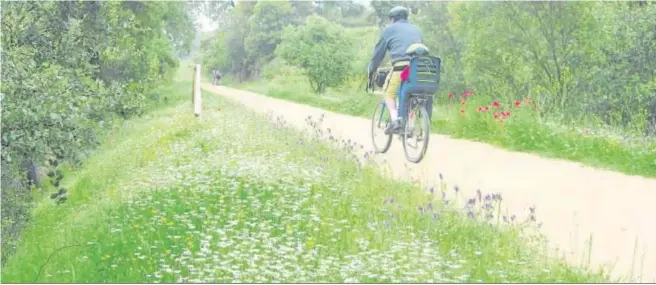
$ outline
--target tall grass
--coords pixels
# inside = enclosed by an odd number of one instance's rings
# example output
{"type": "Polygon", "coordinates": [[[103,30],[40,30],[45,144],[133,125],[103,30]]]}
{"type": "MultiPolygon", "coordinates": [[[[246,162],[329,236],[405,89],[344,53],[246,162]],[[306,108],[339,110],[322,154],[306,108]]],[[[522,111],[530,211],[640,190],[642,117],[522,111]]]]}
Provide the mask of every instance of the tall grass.
{"type": "MultiPolygon", "coordinates": [[[[540,235],[526,233],[535,230],[535,217],[521,218],[500,216],[498,210],[502,201],[501,195],[481,193],[464,205],[456,205],[459,192],[443,183],[427,189],[387,179],[378,172],[367,157],[356,157],[350,150],[359,147],[347,142],[322,143],[323,139],[301,134],[287,128],[281,119],[274,123],[218,98],[205,95],[205,110],[201,118],[194,118],[187,103],[156,112],[147,117],[128,121],[123,128],[107,138],[100,150],[81,167],[70,166],[62,183],[69,191],[68,202],[58,205],[44,196],[33,215],[34,221],[22,236],[17,253],[10,258],[2,271],[3,282],[285,282],[591,282],[608,280],[604,275],[590,273],[543,256],[540,235]]],[[[187,96],[189,84],[179,83],[168,91],[187,96]]]]}

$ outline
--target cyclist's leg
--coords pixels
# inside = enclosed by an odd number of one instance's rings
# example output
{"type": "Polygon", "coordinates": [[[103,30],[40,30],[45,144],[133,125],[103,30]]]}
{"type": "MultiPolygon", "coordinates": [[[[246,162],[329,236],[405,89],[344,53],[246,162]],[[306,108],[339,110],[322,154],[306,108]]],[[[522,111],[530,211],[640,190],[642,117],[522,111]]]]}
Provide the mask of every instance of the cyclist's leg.
{"type": "Polygon", "coordinates": [[[398,86],[398,82],[394,82],[393,78],[400,78],[399,73],[394,71],[390,71],[387,76],[384,86],[383,91],[384,89],[384,97],[387,108],[389,110],[392,121],[396,121],[398,118],[398,112],[395,100],[397,93],[398,86]]]}
{"type": "Polygon", "coordinates": [[[407,65],[409,62],[399,62],[394,64],[394,68],[392,70],[388,75],[385,86],[385,101],[390,113],[391,117],[393,121],[389,126],[388,131],[395,129],[400,127],[399,115],[396,106],[396,101],[395,101],[401,81],[400,75],[402,71],[402,67],[407,65]]]}

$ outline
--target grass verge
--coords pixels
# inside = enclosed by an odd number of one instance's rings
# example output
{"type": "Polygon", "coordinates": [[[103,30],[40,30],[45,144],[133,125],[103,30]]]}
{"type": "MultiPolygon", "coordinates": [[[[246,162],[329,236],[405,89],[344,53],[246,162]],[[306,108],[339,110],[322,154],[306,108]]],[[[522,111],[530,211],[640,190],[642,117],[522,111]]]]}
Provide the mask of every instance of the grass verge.
{"type": "MultiPolygon", "coordinates": [[[[460,138],[484,142],[511,150],[534,153],[551,158],[556,158],[579,162],[594,167],[647,177],[656,177],[656,142],[652,139],[643,139],[630,141],[617,136],[594,135],[583,129],[566,128],[545,122],[529,111],[533,108],[526,106],[515,109],[512,102],[501,102],[501,108],[479,113],[478,108],[482,106],[491,106],[491,101],[474,95],[463,105],[457,101],[442,100],[434,107],[431,131],[460,138]],[[501,123],[493,118],[493,114],[502,111],[512,112],[512,116],[501,123]]],[[[314,95],[308,88],[304,78],[297,76],[283,76],[270,82],[258,81],[229,85],[273,97],[309,105],[331,111],[366,118],[370,117],[378,98],[348,89],[332,91],[324,95],[314,95]]]]}
{"type": "MultiPolygon", "coordinates": [[[[467,211],[457,211],[450,198],[459,194],[444,184],[428,189],[386,179],[365,160],[353,158],[348,145],[327,144],[287,128],[283,122],[274,123],[214,96],[206,96],[204,114],[195,119],[188,103],[157,111],[145,117],[127,121],[121,131],[109,136],[96,154],[81,167],[68,169],[62,184],[69,189],[68,202],[57,205],[44,196],[33,214],[33,222],[21,237],[19,248],[2,270],[2,282],[95,283],[188,282],[468,282],[598,282],[608,280],[605,276],[570,267],[559,261],[546,258],[539,235],[527,234],[536,226],[530,221],[502,220],[498,213],[501,196],[482,195],[465,205],[467,211]]],[[[188,84],[179,83],[169,91],[188,93],[188,84]]]]}

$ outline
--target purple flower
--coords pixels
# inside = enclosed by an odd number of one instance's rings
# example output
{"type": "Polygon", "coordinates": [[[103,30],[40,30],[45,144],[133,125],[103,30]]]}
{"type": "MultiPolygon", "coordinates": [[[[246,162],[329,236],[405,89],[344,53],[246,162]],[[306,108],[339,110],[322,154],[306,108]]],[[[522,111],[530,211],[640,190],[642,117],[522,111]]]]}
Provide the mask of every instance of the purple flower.
{"type": "Polygon", "coordinates": [[[534,214],[535,212],[535,205],[531,206],[529,209],[531,214],[534,214]]]}
{"type": "Polygon", "coordinates": [[[468,211],[467,216],[472,219],[475,217],[474,213],[472,211],[468,211]]]}
{"type": "Polygon", "coordinates": [[[454,190],[456,194],[457,193],[459,192],[459,188],[456,184],[456,186],[454,186],[454,190]]]}
{"type": "Polygon", "coordinates": [[[430,187],[429,191],[432,195],[434,192],[434,187],[430,187]]]}
{"type": "Polygon", "coordinates": [[[443,176],[442,173],[439,173],[439,176],[440,180],[443,180],[443,176]]]}
{"type": "Polygon", "coordinates": [[[433,217],[433,220],[437,221],[438,217],[438,214],[436,213],[434,213],[432,219],[433,217]]]}

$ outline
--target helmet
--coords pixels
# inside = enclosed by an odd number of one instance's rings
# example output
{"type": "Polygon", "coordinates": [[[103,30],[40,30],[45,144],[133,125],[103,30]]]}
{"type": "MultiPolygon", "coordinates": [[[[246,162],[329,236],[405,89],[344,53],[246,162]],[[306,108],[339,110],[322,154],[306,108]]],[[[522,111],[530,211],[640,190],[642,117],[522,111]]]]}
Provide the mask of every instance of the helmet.
{"type": "Polygon", "coordinates": [[[389,18],[391,18],[395,20],[403,19],[407,19],[408,17],[409,12],[408,9],[402,6],[396,6],[389,11],[389,18]]]}

